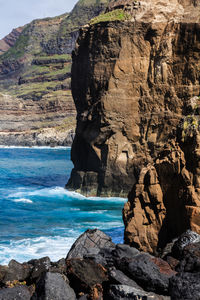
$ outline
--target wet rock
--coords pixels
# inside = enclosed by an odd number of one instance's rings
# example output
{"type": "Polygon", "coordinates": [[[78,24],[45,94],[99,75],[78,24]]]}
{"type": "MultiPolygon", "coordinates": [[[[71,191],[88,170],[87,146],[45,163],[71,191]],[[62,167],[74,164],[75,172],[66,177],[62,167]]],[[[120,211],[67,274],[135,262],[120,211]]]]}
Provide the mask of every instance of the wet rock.
{"type": "Polygon", "coordinates": [[[0,290],[0,300],[30,300],[31,298],[30,292],[26,286],[16,286],[18,287],[11,288],[7,288],[0,290]]]}
{"type": "Polygon", "coordinates": [[[166,294],[168,290],[169,280],[170,276],[174,274],[173,272],[169,275],[164,271],[153,261],[153,257],[147,254],[140,254],[131,259],[123,258],[117,262],[117,267],[129,277],[134,280],[143,288],[145,288],[145,290],[154,292],[162,294],[166,294]]]}
{"type": "Polygon", "coordinates": [[[3,282],[5,283],[8,281],[12,281],[17,280],[22,281],[26,281],[27,279],[30,275],[32,268],[32,266],[27,263],[24,263],[22,264],[14,260],[11,260],[8,265],[8,267],[4,277],[3,282]]]}
{"type": "Polygon", "coordinates": [[[35,259],[28,261],[28,264],[32,265],[32,271],[30,276],[30,280],[33,281],[40,277],[40,276],[43,272],[47,272],[51,266],[51,262],[49,258],[50,257],[44,257],[40,259],[35,259]]]}
{"type": "Polygon", "coordinates": [[[194,231],[188,230],[180,236],[175,242],[172,248],[172,253],[176,258],[180,258],[182,254],[184,248],[189,244],[200,242],[200,235],[194,231]]]}
{"type": "Polygon", "coordinates": [[[170,299],[170,298],[157,295],[153,293],[149,293],[144,291],[145,290],[138,289],[130,286],[124,285],[111,285],[109,292],[109,299],[112,300],[159,300],[170,299]]]}
{"type": "Polygon", "coordinates": [[[106,269],[102,266],[89,259],[72,259],[66,261],[67,267],[67,276],[70,282],[70,284],[77,294],[81,292],[88,293],[90,293],[92,288],[96,285],[98,284],[102,285],[103,283],[108,281],[108,278],[106,269]]]}
{"type": "Polygon", "coordinates": [[[173,300],[183,300],[181,299],[188,300],[199,300],[200,298],[200,273],[180,273],[170,279],[169,289],[169,293],[173,300]]]}
{"type": "Polygon", "coordinates": [[[73,290],[69,285],[64,279],[62,275],[58,273],[54,273],[48,272],[44,274],[43,274],[36,286],[36,290],[34,295],[31,300],[76,300],[76,296],[73,290]]]}
{"type": "Polygon", "coordinates": [[[96,255],[97,254],[99,249],[99,252],[101,248],[114,248],[115,245],[112,242],[111,238],[101,231],[97,229],[91,230],[89,229],[80,236],[75,242],[72,246],[67,256],[67,259],[76,258],[81,258],[88,253],[91,253],[91,248],[95,248],[97,250],[94,250],[96,255]]]}

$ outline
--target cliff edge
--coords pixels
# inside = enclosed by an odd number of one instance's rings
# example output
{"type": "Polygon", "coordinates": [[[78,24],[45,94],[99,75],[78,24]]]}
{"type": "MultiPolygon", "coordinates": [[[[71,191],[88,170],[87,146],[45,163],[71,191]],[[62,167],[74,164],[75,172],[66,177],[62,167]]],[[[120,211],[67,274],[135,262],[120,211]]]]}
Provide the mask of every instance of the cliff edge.
{"type": "Polygon", "coordinates": [[[189,228],[200,233],[200,170],[199,99],[200,41],[199,28],[200,4],[196,1],[185,0],[161,1],[154,0],[150,1],[119,1],[111,3],[105,14],[93,20],[82,29],[73,55],[72,76],[72,92],[77,111],[77,121],[76,134],[72,149],[72,158],[74,166],[67,188],[76,190],[88,195],[126,196],[129,192],[129,198],[124,208],[125,242],[146,251],[153,252],[164,247],[166,243],[189,228]]]}

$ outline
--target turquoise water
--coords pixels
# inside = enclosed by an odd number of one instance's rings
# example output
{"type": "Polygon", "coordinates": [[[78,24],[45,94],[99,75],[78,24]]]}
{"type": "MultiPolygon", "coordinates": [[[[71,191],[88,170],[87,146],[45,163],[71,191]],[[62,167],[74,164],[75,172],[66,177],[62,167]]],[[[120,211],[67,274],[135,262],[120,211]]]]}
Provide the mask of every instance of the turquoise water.
{"type": "Polygon", "coordinates": [[[1,207],[0,214],[0,264],[7,264],[11,259],[15,259],[20,262],[26,261],[33,258],[38,258],[44,256],[48,256],[54,261],[66,256],[67,253],[75,239],[88,228],[98,228],[104,231],[112,237],[114,242],[123,242],[123,233],[122,210],[125,200],[120,198],[87,198],[76,193],[67,191],[63,188],[68,179],[73,166],[70,160],[70,148],[45,148],[41,149],[25,148],[0,148],[0,203],[1,207]]]}

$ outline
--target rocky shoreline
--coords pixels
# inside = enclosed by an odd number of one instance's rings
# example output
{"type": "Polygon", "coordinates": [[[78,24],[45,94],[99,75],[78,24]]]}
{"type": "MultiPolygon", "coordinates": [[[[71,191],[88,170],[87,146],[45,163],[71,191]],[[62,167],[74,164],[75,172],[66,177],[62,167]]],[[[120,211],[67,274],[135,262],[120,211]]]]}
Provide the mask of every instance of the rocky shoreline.
{"type": "Polygon", "coordinates": [[[196,300],[200,299],[200,235],[189,230],[167,246],[162,253],[162,255],[156,257],[124,244],[114,244],[109,236],[99,230],[96,229],[92,230],[88,230],[80,236],[72,246],[66,258],[61,259],[56,262],[51,262],[47,256],[40,259],[34,259],[23,263],[19,263],[12,259],[7,266],[0,266],[0,300],[73,300],[77,299],[82,300],[101,300],[105,299],[116,300],[126,300],[137,299],[148,300],[152,299],[157,300],[187,300],[191,299],[196,300]]]}

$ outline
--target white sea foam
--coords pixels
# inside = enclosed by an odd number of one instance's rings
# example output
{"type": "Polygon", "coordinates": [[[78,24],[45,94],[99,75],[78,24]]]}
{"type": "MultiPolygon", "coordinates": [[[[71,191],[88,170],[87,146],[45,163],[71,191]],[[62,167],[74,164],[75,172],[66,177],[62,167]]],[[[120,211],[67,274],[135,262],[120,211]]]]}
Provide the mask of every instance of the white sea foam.
{"type": "Polygon", "coordinates": [[[28,261],[28,260],[36,258],[40,258],[45,256],[49,256],[52,261],[56,261],[66,256],[76,238],[77,238],[79,234],[78,232],[73,234],[73,237],[62,237],[58,236],[52,237],[41,237],[30,239],[25,239],[16,241],[12,241],[8,244],[0,244],[0,264],[7,264],[12,258],[20,262],[28,261]]]}
{"type": "Polygon", "coordinates": [[[42,189],[34,190],[17,191],[16,193],[11,193],[13,194],[8,195],[8,198],[15,197],[21,198],[24,197],[35,196],[52,197],[67,196],[68,199],[73,198],[71,199],[83,200],[92,201],[121,202],[123,203],[127,201],[127,199],[126,198],[114,197],[87,197],[80,194],[76,192],[70,191],[61,187],[56,187],[52,188],[46,188],[42,189]]]}
{"type": "Polygon", "coordinates": [[[14,199],[11,201],[19,203],[17,202],[21,203],[19,202],[24,203],[29,203],[29,204],[33,203],[33,201],[29,199],[24,198],[20,198],[18,199],[14,199]]]}
{"type": "Polygon", "coordinates": [[[38,150],[43,149],[53,149],[51,150],[56,149],[71,149],[71,147],[67,146],[58,146],[54,147],[48,146],[12,146],[0,145],[0,149],[40,149],[38,150]]]}

